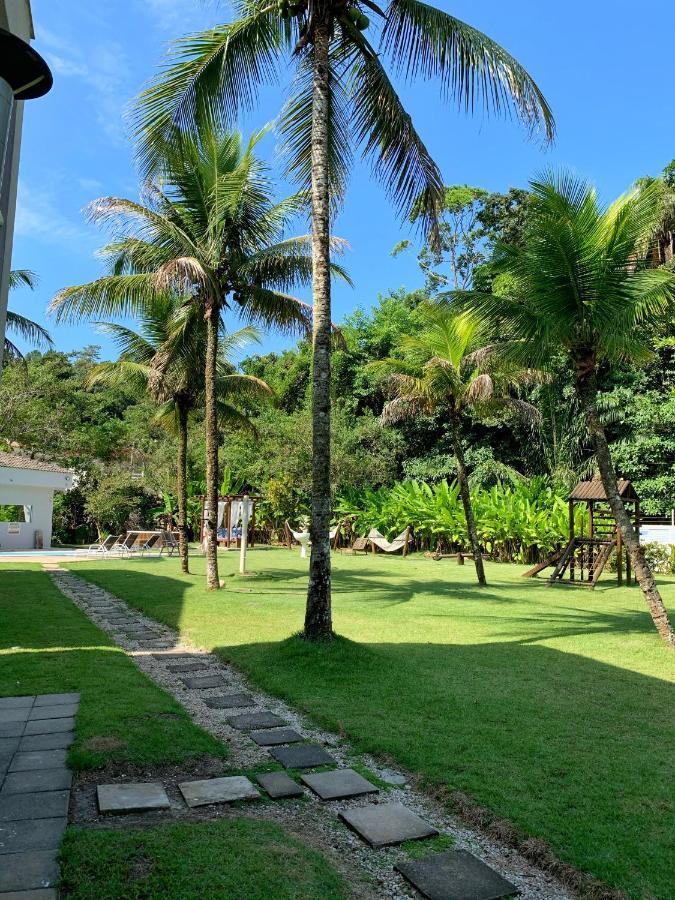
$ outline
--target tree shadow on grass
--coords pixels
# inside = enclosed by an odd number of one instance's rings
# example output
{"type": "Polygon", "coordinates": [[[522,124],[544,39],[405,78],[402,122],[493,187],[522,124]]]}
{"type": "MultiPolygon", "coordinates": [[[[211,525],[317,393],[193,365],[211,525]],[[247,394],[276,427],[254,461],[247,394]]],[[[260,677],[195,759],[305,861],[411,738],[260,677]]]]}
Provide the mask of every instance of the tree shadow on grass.
{"type": "Polygon", "coordinates": [[[558,855],[637,896],[668,897],[670,874],[658,861],[666,856],[675,826],[672,776],[673,766],[675,686],[669,682],[545,646],[516,641],[473,645],[405,643],[359,643],[338,637],[330,646],[316,647],[295,636],[283,642],[220,647],[215,651],[255,678],[256,683],[309,713],[322,726],[346,735],[357,750],[396,761],[431,784],[467,794],[527,832],[549,841],[558,855]]]}

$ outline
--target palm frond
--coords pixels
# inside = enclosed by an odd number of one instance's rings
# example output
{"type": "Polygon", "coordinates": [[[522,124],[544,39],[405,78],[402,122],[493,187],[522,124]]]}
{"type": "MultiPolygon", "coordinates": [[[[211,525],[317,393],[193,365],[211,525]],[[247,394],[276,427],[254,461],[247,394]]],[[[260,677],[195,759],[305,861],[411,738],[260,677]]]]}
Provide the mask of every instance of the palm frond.
{"type": "Polygon", "coordinates": [[[48,331],[41,325],[11,310],[7,310],[6,317],[6,325],[7,329],[17,334],[25,341],[36,347],[53,347],[53,341],[48,331]]]}
{"type": "Polygon", "coordinates": [[[147,304],[156,300],[162,294],[157,289],[153,274],[130,274],[117,276],[107,276],[89,283],[65,288],[58,292],[52,300],[48,308],[50,313],[54,314],[57,322],[70,322],[79,319],[104,319],[142,313],[147,304]]]}
{"type": "Polygon", "coordinates": [[[390,56],[396,69],[410,79],[420,76],[425,79],[439,78],[445,98],[453,98],[468,112],[473,112],[479,100],[487,112],[514,114],[532,130],[543,128],[547,139],[553,139],[555,126],[551,110],[541,91],[528,73],[512,55],[483,33],[441,10],[416,0],[392,0],[386,11],[386,21],[382,36],[382,49],[390,56]]]}
{"type": "Polygon", "coordinates": [[[9,290],[13,290],[21,286],[25,286],[33,290],[34,290],[38,283],[38,276],[32,270],[26,269],[17,269],[15,270],[10,270],[9,277],[9,290]]]}

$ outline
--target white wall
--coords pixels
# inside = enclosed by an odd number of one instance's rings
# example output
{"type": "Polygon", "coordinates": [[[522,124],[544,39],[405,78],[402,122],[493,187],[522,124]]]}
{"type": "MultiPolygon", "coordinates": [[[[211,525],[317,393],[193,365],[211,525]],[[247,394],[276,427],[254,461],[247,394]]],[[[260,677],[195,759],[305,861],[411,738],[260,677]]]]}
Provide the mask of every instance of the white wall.
{"type": "Polygon", "coordinates": [[[69,490],[73,484],[73,474],[65,472],[53,472],[0,466],[0,505],[32,505],[31,523],[21,522],[20,534],[9,534],[9,523],[0,521],[0,550],[34,549],[34,530],[41,530],[43,534],[43,547],[48,550],[51,545],[53,502],[54,490],[69,490]]]}
{"type": "Polygon", "coordinates": [[[20,534],[8,534],[10,522],[0,522],[0,550],[29,549],[34,549],[34,533],[37,528],[43,532],[43,547],[48,550],[51,544],[53,501],[54,489],[47,487],[33,487],[0,485],[0,505],[30,505],[32,509],[31,522],[20,522],[20,534]]]}

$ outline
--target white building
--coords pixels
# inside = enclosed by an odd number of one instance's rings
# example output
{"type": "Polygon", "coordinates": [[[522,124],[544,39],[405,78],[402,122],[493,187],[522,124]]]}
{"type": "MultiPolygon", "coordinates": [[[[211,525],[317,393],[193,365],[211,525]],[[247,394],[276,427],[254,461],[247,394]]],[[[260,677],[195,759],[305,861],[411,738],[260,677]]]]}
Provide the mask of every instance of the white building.
{"type": "Polygon", "coordinates": [[[15,550],[49,549],[51,545],[54,491],[67,491],[73,486],[73,472],[48,462],[12,453],[0,452],[0,507],[23,507],[23,518],[19,521],[0,521],[0,551],[15,550]]]}

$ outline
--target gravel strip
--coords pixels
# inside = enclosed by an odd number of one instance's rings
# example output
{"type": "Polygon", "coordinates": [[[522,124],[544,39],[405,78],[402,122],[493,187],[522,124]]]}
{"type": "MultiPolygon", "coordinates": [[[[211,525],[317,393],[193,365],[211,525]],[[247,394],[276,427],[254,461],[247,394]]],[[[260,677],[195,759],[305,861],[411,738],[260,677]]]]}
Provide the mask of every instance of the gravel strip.
{"type": "MultiPolygon", "coordinates": [[[[142,614],[108,592],[79,578],[70,571],[51,569],[51,576],[59,590],[128,653],[144,673],[174,696],[186,709],[195,723],[228,745],[231,752],[228,762],[232,769],[247,769],[272,762],[267,749],[256,745],[246,734],[229,726],[226,718],[240,714],[266,710],[277,714],[309,740],[326,746],[341,765],[348,767],[361,764],[391,786],[369,802],[400,802],[453,839],[455,847],[469,850],[516,885],[527,900],[571,900],[575,895],[550,875],[534,866],[517,852],[467,827],[456,817],[448,814],[440,804],[409,784],[403,772],[384,767],[370,757],[356,754],[340,736],[320,729],[285,703],[260,691],[233,668],[205,650],[183,644],[174,631],[142,614]],[[187,658],[204,662],[204,675],[220,675],[226,682],[226,687],[206,689],[187,689],[180,673],[170,671],[168,667],[187,658]],[[209,696],[249,693],[256,704],[245,709],[211,709],[203,702],[209,696]],[[146,626],[158,636],[153,639],[126,635],[109,620],[123,617],[133,619],[135,627],[146,626]]],[[[398,900],[418,896],[393,869],[395,863],[408,857],[400,848],[371,849],[337,820],[339,810],[366,803],[363,797],[345,801],[321,802],[308,791],[303,799],[266,802],[234,810],[223,807],[211,807],[202,816],[208,819],[242,815],[272,820],[307,838],[313,843],[338,852],[351,865],[368,873],[376,885],[376,896],[398,900]]],[[[183,809],[180,803],[173,802],[169,816],[199,821],[202,817],[183,809]]],[[[165,785],[171,797],[174,793],[174,784],[169,779],[165,785]]],[[[133,825],[133,817],[125,817],[125,823],[133,825]]],[[[148,816],[141,821],[148,825],[148,816]]]]}

